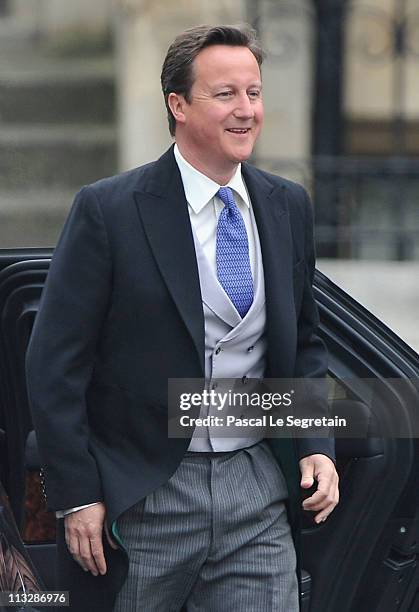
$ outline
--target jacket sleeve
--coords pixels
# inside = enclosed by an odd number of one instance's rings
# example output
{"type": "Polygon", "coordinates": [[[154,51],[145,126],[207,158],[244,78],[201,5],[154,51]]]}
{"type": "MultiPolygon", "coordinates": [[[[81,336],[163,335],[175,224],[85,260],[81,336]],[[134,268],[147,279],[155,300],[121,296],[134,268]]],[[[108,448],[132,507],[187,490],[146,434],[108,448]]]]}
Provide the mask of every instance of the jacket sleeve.
{"type": "MultiPolygon", "coordinates": [[[[295,377],[307,380],[313,378],[317,379],[326,377],[328,366],[328,355],[326,347],[318,334],[319,316],[313,292],[313,285],[315,266],[315,255],[313,225],[313,211],[311,202],[305,190],[302,188],[305,218],[305,270],[302,303],[297,324],[298,332],[295,377]]],[[[299,459],[316,453],[325,454],[335,462],[335,450],[334,439],[324,437],[314,438],[309,437],[297,439],[297,448],[299,459]]],[[[318,380],[313,382],[312,388],[313,392],[313,417],[321,413],[328,416],[327,389],[327,384],[322,385],[318,380]]],[[[309,380],[306,385],[310,385],[309,380]]]]}
{"type": "Polygon", "coordinates": [[[93,370],[96,347],[107,311],[111,287],[111,257],[105,224],[97,197],[91,187],[85,187],[77,195],[63,229],[54,253],[26,355],[26,370],[28,397],[32,413],[45,480],[48,507],[52,510],[60,510],[103,500],[100,478],[95,460],[89,449],[89,431],[86,404],[86,392],[93,370]]]}

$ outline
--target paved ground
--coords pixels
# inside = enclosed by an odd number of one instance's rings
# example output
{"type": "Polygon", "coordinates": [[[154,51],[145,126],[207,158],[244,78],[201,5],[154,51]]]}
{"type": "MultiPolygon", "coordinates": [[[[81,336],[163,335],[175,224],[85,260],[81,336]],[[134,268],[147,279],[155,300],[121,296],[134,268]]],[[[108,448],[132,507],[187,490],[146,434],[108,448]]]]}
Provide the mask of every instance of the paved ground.
{"type": "Polygon", "coordinates": [[[419,353],[419,262],[389,262],[334,260],[320,259],[316,262],[318,269],[339,285],[384,322],[419,353]]]}

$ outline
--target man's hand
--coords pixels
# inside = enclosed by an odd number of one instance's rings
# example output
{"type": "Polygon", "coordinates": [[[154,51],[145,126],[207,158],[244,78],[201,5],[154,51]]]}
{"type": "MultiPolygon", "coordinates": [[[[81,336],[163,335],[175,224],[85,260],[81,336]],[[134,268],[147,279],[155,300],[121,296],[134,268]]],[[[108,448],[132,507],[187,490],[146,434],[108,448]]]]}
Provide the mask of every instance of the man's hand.
{"type": "Polygon", "coordinates": [[[318,484],[317,489],[314,494],[303,501],[303,506],[304,510],[313,511],[319,511],[314,517],[315,523],[324,522],[339,502],[339,487],[338,489],[339,478],[332,460],[324,454],[315,454],[304,458],[299,461],[300,468],[302,476],[300,484],[302,488],[307,489],[313,486],[315,479],[318,484]]]}
{"type": "Polygon", "coordinates": [[[102,540],[103,529],[105,529],[106,536],[111,547],[117,550],[117,546],[110,537],[105,520],[106,510],[104,504],[101,502],[89,507],[67,514],[64,519],[65,531],[65,537],[68,548],[73,557],[85,571],[90,571],[95,577],[99,574],[104,575],[107,570],[103,549],[102,540]]]}

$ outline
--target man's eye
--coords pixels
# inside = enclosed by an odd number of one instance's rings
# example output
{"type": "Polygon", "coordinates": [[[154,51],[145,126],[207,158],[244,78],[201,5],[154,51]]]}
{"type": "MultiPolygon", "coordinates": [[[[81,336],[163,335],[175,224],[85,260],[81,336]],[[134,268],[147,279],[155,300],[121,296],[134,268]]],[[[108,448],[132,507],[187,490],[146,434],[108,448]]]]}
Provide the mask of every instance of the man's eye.
{"type": "Polygon", "coordinates": [[[231,94],[232,96],[232,92],[228,91],[223,91],[225,92],[219,92],[217,95],[217,97],[229,97],[231,94]]]}
{"type": "Polygon", "coordinates": [[[261,92],[258,90],[253,90],[255,91],[250,91],[248,95],[252,98],[256,98],[260,97],[261,92]]]}

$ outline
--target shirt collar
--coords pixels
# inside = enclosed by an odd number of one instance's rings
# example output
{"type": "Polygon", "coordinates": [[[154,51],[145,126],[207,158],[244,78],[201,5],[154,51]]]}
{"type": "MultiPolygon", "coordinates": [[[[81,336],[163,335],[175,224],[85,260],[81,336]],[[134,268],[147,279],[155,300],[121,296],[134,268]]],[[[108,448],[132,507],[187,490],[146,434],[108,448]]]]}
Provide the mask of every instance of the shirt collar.
{"type": "MultiPolygon", "coordinates": [[[[187,201],[197,215],[204,207],[217,193],[220,187],[218,184],[192,166],[181,154],[176,143],[174,144],[174,154],[181,176],[187,201]]],[[[250,200],[241,173],[241,164],[239,164],[233,176],[226,185],[235,191],[242,199],[248,208],[250,205],[250,200]]]]}

